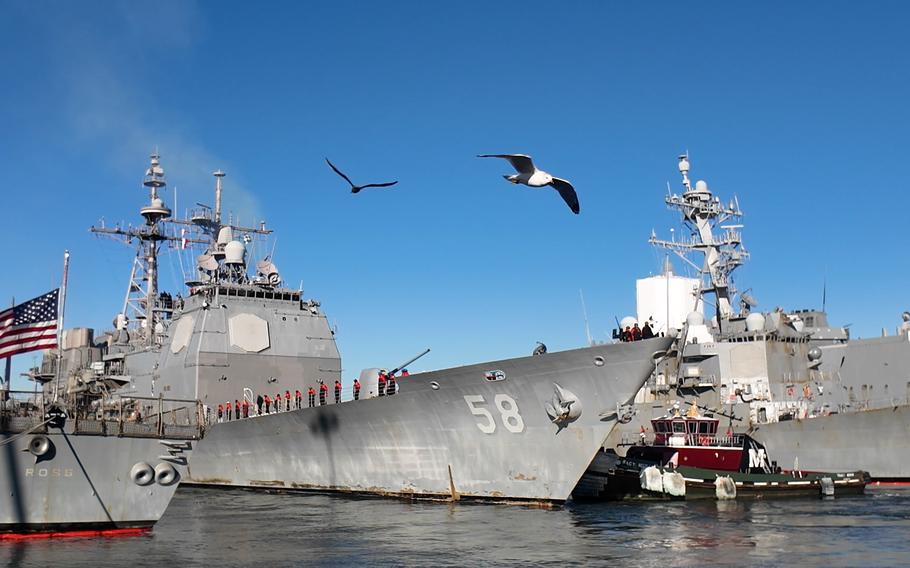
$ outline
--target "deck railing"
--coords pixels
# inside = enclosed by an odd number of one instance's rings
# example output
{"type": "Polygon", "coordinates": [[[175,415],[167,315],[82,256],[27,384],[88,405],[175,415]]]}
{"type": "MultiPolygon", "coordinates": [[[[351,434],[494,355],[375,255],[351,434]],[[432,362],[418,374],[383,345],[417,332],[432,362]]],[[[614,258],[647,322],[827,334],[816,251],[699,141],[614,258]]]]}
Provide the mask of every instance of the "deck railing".
{"type": "Polygon", "coordinates": [[[201,438],[204,434],[205,422],[201,404],[194,400],[123,396],[115,394],[72,394],[60,398],[56,403],[41,392],[0,390],[0,433],[15,433],[33,430],[40,432],[54,431],[48,426],[49,411],[58,407],[65,413],[67,428],[74,434],[131,437],[146,437],[189,440],[201,438]]]}

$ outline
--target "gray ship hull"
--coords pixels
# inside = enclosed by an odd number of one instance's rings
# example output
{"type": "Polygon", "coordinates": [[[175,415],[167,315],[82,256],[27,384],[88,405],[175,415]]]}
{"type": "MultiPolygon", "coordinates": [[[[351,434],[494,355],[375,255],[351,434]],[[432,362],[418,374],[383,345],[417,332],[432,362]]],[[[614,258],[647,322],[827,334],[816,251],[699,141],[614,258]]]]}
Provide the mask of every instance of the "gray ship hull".
{"type": "Polygon", "coordinates": [[[629,402],[654,368],[653,354],[665,351],[672,341],[664,338],[633,343],[602,346],[487,363],[414,375],[401,380],[399,394],[255,417],[214,425],[191,457],[187,484],[351,492],[431,498],[548,502],[566,501],[589,463],[617,422],[617,406],[629,402]],[[577,397],[572,406],[582,413],[573,419],[554,421],[547,407],[555,403],[556,384],[563,389],[563,397],[577,397]],[[502,379],[490,380],[490,371],[501,371],[502,379]]]}
{"type": "Polygon", "coordinates": [[[51,428],[47,434],[0,434],[0,518],[0,533],[114,529],[151,527],[164,513],[178,485],[179,476],[185,474],[184,463],[193,442],[172,440],[80,434],[51,428]],[[135,464],[148,464],[152,469],[166,461],[179,473],[176,481],[162,483],[154,479],[146,485],[138,485],[130,476],[135,464]],[[50,449],[40,457],[29,451],[29,445],[38,435],[50,441],[50,449]]]}
{"type": "Polygon", "coordinates": [[[754,427],[750,433],[754,438],[773,451],[774,458],[783,469],[799,468],[804,471],[835,471],[842,472],[862,469],[868,471],[874,482],[910,482],[910,420],[910,405],[898,406],[765,424],[754,427]]]}

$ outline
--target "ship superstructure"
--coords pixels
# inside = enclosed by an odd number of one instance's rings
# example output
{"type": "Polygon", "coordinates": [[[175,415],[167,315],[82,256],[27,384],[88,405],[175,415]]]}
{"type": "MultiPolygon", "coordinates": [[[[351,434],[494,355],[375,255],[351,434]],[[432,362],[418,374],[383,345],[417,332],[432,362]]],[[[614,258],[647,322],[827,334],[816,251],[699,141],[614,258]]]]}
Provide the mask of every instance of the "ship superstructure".
{"type": "MultiPolygon", "coordinates": [[[[906,405],[910,402],[910,333],[902,328],[896,336],[851,341],[847,328],[829,325],[825,311],[811,310],[755,312],[756,301],[748,292],[736,293],[730,274],[749,257],[742,246],[741,225],[723,225],[728,219],[741,217],[737,199],[724,206],[703,181],[690,185],[688,156],[680,156],[679,167],[685,190],[681,196],[669,195],[666,203],[680,211],[684,225],[690,229],[691,238],[661,240],[652,232],[650,243],[678,254],[698,272],[696,297],[713,306],[714,316],[707,318],[697,310],[668,325],[681,327],[686,346],[674,358],[668,359],[636,397],[637,416],[616,430],[607,445],[621,453],[649,428],[650,420],[662,414],[675,402],[694,401],[704,410],[725,418],[730,429],[751,433],[771,449],[782,467],[820,471],[868,470],[874,479],[910,479],[910,461],[901,457],[910,427],[906,405]],[[688,257],[696,252],[704,257],[700,265],[688,257]]],[[[695,300],[684,293],[672,300],[667,301],[695,306],[695,300]]],[[[664,270],[669,283],[671,272],[664,270]]]]}
{"type": "Polygon", "coordinates": [[[334,335],[318,301],[304,298],[300,290],[285,288],[269,253],[250,270],[250,245],[271,232],[262,224],[253,229],[223,222],[221,208],[223,172],[215,172],[215,207],[194,210],[186,220],[175,220],[159,195],[166,182],[159,156],[154,154],[145,179],[150,201],[140,212],[145,222],[139,227],[98,228],[100,232],[140,243],[123,312],[115,318],[116,330],[111,335],[109,357],[116,359],[123,393],[200,399],[211,427],[191,458],[186,483],[286,489],[312,489],[437,498],[470,498],[551,502],[564,501],[632,398],[673,340],[667,336],[633,345],[611,345],[490,362],[402,377],[375,367],[361,372],[356,401],[349,381],[341,387],[341,362],[334,335]],[[186,294],[169,295],[157,287],[157,257],[165,244],[178,249],[198,247],[194,268],[186,283],[186,294]]]}

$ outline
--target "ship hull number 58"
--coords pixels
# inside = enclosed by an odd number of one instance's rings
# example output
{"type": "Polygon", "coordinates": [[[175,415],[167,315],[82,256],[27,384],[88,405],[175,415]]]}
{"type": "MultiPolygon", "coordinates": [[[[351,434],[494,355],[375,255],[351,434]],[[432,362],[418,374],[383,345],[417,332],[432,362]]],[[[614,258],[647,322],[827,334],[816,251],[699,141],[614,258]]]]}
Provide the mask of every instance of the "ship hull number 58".
{"type": "MultiPolygon", "coordinates": [[[[511,433],[520,433],[524,431],[524,421],[520,415],[518,405],[512,397],[506,394],[498,394],[494,396],[493,405],[499,413],[502,426],[511,433]]],[[[485,407],[486,401],[482,395],[464,395],[464,399],[469,408],[471,413],[483,419],[475,425],[485,434],[492,434],[496,431],[497,423],[492,413],[485,407]]]]}

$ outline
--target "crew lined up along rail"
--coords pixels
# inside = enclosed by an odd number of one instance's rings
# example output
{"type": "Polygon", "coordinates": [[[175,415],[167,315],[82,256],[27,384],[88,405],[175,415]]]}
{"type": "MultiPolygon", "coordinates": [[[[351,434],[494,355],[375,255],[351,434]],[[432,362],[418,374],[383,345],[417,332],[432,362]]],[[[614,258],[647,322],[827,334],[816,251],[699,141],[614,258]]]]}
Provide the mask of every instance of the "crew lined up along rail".
{"type": "Polygon", "coordinates": [[[621,330],[619,337],[620,341],[626,342],[636,341],[644,339],[649,339],[655,337],[653,330],[648,322],[646,321],[641,328],[636,321],[633,326],[626,326],[624,330],[621,330]]]}
{"type": "MultiPolygon", "coordinates": [[[[215,416],[218,422],[223,422],[300,409],[304,408],[303,392],[297,388],[293,393],[289,390],[277,393],[273,396],[267,393],[258,394],[254,402],[245,398],[218,404],[215,416]]],[[[400,377],[381,369],[377,378],[377,396],[393,396],[399,391],[397,379],[409,376],[407,369],[402,369],[400,377]]],[[[307,407],[324,406],[328,404],[330,387],[326,382],[320,379],[316,386],[310,386],[307,390],[307,407]]],[[[332,388],[335,404],[341,404],[343,387],[341,381],[336,379],[332,388]]],[[[355,378],[351,387],[351,400],[355,401],[360,399],[362,387],[359,379],[355,378]]]]}

